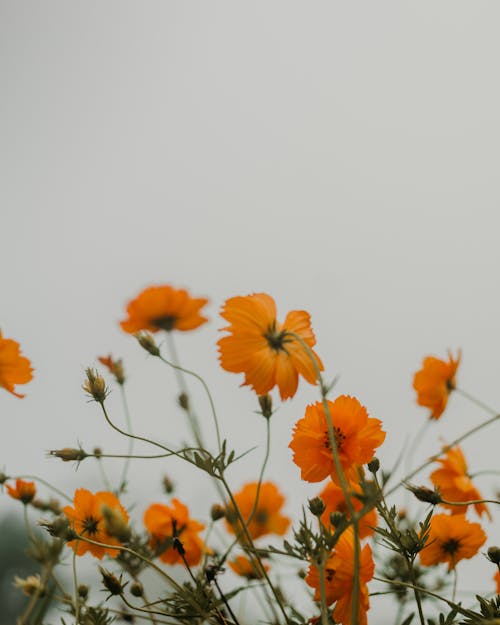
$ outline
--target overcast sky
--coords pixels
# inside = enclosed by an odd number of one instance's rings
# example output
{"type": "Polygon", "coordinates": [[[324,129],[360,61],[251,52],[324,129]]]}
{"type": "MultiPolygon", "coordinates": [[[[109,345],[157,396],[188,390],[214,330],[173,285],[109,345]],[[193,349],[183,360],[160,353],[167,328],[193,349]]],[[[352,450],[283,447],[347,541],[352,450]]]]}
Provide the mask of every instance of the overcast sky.
{"type": "MultiPolygon", "coordinates": [[[[277,1],[230,2],[28,1],[0,1],[0,201],[1,265],[0,326],[7,337],[18,339],[37,371],[23,401],[2,393],[0,460],[10,474],[37,473],[71,491],[77,486],[100,487],[96,465],[87,460],[77,472],[46,457],[47,449],[81,444],[88,450],[98,444],[110,452],[121,452],[127,445],[105,427],[96,405],[88,404],[80,389],[84,368],[109,351],[125,358],[135,431],[177,444],[188,436],[175,402],[175,377],[148,357],[118,327],[128,300],[149,284],[169,283],[210,298],[210,324],[177,340],[183,363],[204,375],[214,394],[225,433],[239,451],[260,445],[229,474],[235,488],[257,476],[265,430],[251,391],[239,388],[242,378],[219,370],[215,346],[221,322],[217,310],[227,297],[261,291],[274,295],[282,319],[291,308],[309,310],[328,377],[340,375],[337,392],[355,394],[389,433],[379,456],[387,469],[395,461],[407,435],[418,430],[428,413],[416,406],[410,380],[425,355],[463,348],[458,385],[499,407],[499,242],[500,88],[498,78],[500,4],[489,1],[397,2],[277,1]]],[[[302,485],[288,447],[293,426],[317,391],[302,382],[298,395],[273,417],[273,458],[267,474],[287,493],[289,514],[319,489],[302,485]]],[[[137,518],[149,501],[159,500],[161,475],[166,471],[182,486],[178,493],[205,519],[212,497],[206,483],[177,462],[138,463],[131,475],[131,490],[140,491],[137,518]]],[[[485,416],[457,395],[442,420],[431,425],[419,454],[423,458],[485,416]]],[[[494,468],[498,457],[498,432],[489,431],[463,445],[474,469],[494,468]]],[[[482,561],[462,568],[490,579],[491,569],[482,561]]],[[[204,397],[193,384],[199,413],[208,414],[204,397]]],[[[122,419],[117,391],[109,400],[117,420],[122,419]]],[[[121,466],[108,462],[105,468],[117,480],[121,466]]],[[[481,485],[491,496],[496,483],[484,477],[481,485]]],[[[471,576],[469,590],[484,591],[471,576]]],[[[3,496],[0,508],[13,508],[3,496]]],[[[211,437],[209,420],[203,430],[211,437]]]]}

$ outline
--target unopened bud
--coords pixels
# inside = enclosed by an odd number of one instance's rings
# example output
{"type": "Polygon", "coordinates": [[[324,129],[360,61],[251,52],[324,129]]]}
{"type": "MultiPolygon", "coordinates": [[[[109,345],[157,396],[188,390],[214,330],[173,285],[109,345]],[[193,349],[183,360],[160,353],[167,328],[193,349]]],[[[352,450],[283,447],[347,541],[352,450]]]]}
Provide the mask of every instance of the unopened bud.
{"type": "Polygon", "coordinates": [[[438,489],[434,490],[428,488],[423,486],[417,486],[409,484],[406,484],[406,488],[415,495],[416,498],[420,501],[434,505],[440,504],[442,500],[440,493],[438,489]]]}
{"type": "Polygon", "coordinates": [[[123,594],[124,589],[126,585],[122,583],[122,576],[118,577],[109,571],[100,566],[99,565],[99,570],[101,574],[102,580],[103,585],[109,592],[111,596],[118,596],[123,594]]]}
{"type": "Polygon", "coordinates": [[[368,464],[367,466],[369,470],[372,474],[376,474],[378,471],[380,467],[380,462],[377,457],[374,457],[368,464]]]}
{"type": "Polygon", "coordinates": [[[172,494],[175,488],[173,481],[166,475],[165,474],[162,481],[164,490],[166,494],[172,494]]]}
{"type": "Polygon", "coordinates": [[[213,504],[210,510],[210,514],[212,521],[216,521],[226,516],[226,512],[223,506],[219,504],[213,504]]]}
{"type": "Polygon", "coordinates": [[[186,411],[190,410],[189,409],[189,397],[187,393],[183,392],[179,394],[178,399],[178,403],[181,408],[186,411]]]}
{"type": "Polygon", "coordinates": [[[146,332],[140,332],[135,334],[135,336],[142,348],[152,355],[155,356],[160,356],[160,351],[153,337],[150,333],[146,332]]]}
{"type": "Polygon", "coordinates": [[[491,546],[493,547],[488,548],[487,555],[489,560],[494,563],[498,565],[500,565],[500,547],[496,546],[491,546]]]}
{"type": "Polygon", "coordinates": [[[99,447],[95,447],[93,450],[93,454],[98,460],[102,455],[102,449],[99,447]]]}
{"type": "Polygon", "coordinates": [[[70,528],[68,519],[65,515],[61,515],[50,521],[42,519],[37,523],[42,527],[43,527],[48,531],[51,536],[67,541],[73,540],[76,535],[74,531],[70,528]]]}
{"type": "Polygon", "coordinates": [[[320,497],[314,497],[308,501],[308,506],[311,513],[316,516],[319,517],[322,515],[326,508],[325,504],[320,497]]]}
{"type": "Polygon", "coordinates": [[[336,528],[345,522],[346,518],[345,514],[337,511],[336,512],[330,513],[330,522],[332,526],[336,528]]]}
{"type": "Polygon", "coordinates": [[[80,599],[85,600],[87,599],[89,592],[89,586],[88,586],[84,584],[80,584],[77,589],[80,599]]]}
{"type": "Polygon", "coordinates": [[[0,485],[2,485],[10,478],[4,472],[0,472],[0,485]]]}
{"type": "Polygon", "coordinates": [[[101,505],[101,512],[104,519],[104,523],[106,531],[110,536],[117,538],[120,542],[125,543],[129,541],[131,537],[131,531],[127,524],[125,519],[120,511],[107,505],[101,505]]]}
{"type": "Polygon", "coordinates": [[[144,593],[144,590],[142,585],[140,582],[136,581],[130,586],[129,590],[132,595],[136,597],[142,597],[144,593]]]}
{"type": "Polygon", "coordinates": [[[272,399],[271,395],[267,394],[266,395],[262,395],[258,397],[259,404],[261,409],[261,413],[267,420],[271,417],[273,413],[272,408],[272,399]]]}
{"type": "Polygon", "coordinates": [[[62,449],[49,451],[49,455],[60,459],[65,462],[74,461],[80,462],[85,459],[88,455],[83,449],[69,448],[64,448],[62,449]]]}
{"type": "Polygon", "coordinates": [[[105,400],[109,392],[106,386],[104,378],[99,375],[97,371],[87,367],[86,371],[85,371],[87,378],[81,388],[97,402],[102,404],[105,400]]]}
{"type": "Polygon", "coordinates": [[[35,508],[44,511],[48,511],[58,515],[62,512],[60,506],[58,499],[52,498],[47,501],[36,499],[31,502],[31,505],[35,508]]]}

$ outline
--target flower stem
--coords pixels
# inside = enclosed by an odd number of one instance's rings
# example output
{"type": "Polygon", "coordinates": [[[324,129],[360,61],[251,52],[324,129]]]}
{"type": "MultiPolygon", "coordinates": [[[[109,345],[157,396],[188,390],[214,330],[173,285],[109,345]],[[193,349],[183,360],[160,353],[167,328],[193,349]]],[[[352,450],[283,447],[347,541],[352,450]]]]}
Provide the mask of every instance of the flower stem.
{"type": "MultiPolygon", "coordinates": [[[[130,460],[132,457],[134,445],[134,438],[129,438],[128,452],[125,457],[126,459],[124,464],[118,492],[122,493],[125,488],[129,468],[130,464],[130,460]]],[[[120,383],[120,393],[127,426],[128,433],[133,434],[131,417],[125,390],[124,385],[120,383]]]]}

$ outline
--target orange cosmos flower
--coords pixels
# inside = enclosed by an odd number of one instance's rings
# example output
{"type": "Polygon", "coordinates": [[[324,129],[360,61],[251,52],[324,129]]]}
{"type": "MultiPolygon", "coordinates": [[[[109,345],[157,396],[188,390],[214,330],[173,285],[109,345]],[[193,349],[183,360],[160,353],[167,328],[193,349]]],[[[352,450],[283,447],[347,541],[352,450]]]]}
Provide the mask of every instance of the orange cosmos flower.
{"type": "Polygon", "coordinates": [[[144,523],[151,537],[150,544],[153,549],[165,547],[159,556],[162,561],[168,564],[184,563],[182,557],[178,550],[173,545],[173,539],[178,538],[184,549],[184,556],[187,562],[191,566],[197,565],[201,560],[204,549],[204,544],[198,533],[206,527],[197,521],[190,518],[188,508],[178,500],[174,498],[171,506],[160,504],[152,504],[146,511],[144,515],[144,523]]]}
{"type": "MultiPolygon", "coordinates": [[[[340,462],[346,479],[352,482],[358,482],[358,470],[372,459],[376,448],[382,444],[386,435],[382,430],[380,420],[369,417],[366,408],[354,397],[341,395],[334,402],[328,401],[340,462]]],[[[305,417],[298,421],[295,426],[292,440],[289,446],[294,452],[293,461],[300,467],[302,479],[309,482],[318,482],[330,475],[333,481],[338,484],[339,480],[332,455],[327,422],[322,401],[306,407],[305,417]]]]}
{"type": "Polygon", "coordinates": [[[16,484],[14,488],[6,483],[7,492],[12,498],[17,499],[21,501],[26,504],[32,501],[36,493],[36,488],[34,482],[23,481],[22,479],[16,479],[16,484]]]}
{"type": "MultiPolygon", "coordinates": [[[[259,570],[252,563],[247,557],[240,555],[233,560],[228,562],[229,566],[236,574],[249,580],[262,579],[264,574],[259,570]]],[[[269,571],[269,566],[264,564],[264,569],[266,572],[269,571]]]]}
{"type": "Polygon", "coordinates": [[[33,369],[29,360],[25,357],[21,355],[19,343],[11,339],[4,339],[0,329],[0,386],[12,394],[19,398],[23,398],[25,395],[15,392],[15,385],[28,383],[33,377],[33,369]]]}
{"type": "Polygon", "coordinates": [[[200,309],[207,304],[208,300],[204,298],[192,298],[186,290],[173,288],[169,285],[160,285],[147,288],[128,304],[127,309],[128,318],[119,323],[125,332],[133,334],[145,330],[153,333],[162,330],[169,331],[174,330],[186,331],[194,329],[205,323],[208,319],[200,314],[200,309]]]}
{"type": "MultiPolygon", "coordinates": [[[[290,524],[290,519],[279,513],[285,501],[285,499],[273,482],[263,482],[261,486],[257,507],[251,521],[247,526],[251,538],[255,539],[268,534],[284,535],[290,524]]],[[[242,516],[245,521],[250,517],[254,506],[257,493],[258,482],[252,482],[245,485],[239,492],[235,494],[234,498],[242,516]]],[[[240,526],[234,510],[230,509],[226,513],[226,527],[232,533],[238,533],[240,526]]]]}
{"type": "MultiPolygon", "coordinates": [[[[234,297],[227,300],[222,309],[221,316],[230,324],[222,330],[226,330],[230,333],[218,341],[221,365],[226,371],[245,374],[244,385],[250,385],[259,396],[265,395],[277,384],[282,400],[292,397],[297,390],[299,373],[312,385],[317,382],[314,366],[304,347],[291,333],[298,335],[311,348],[315,345],[316,341],[310,322],[310,315],[304,311],[292,311],[288,313],[283,324],[278,322],[275,302],[269,295],[261,293],[240,297],[234,297]]],[[[322,371],[323,366],[318,356],[313,353],[319,367],[322,371]]]]}
{"type": "MultiPolygon", "coordinates": [[[[93,494],[84,488],[75,490],[74,501],[74,507],[66,506],[62,509],[75,532],[94,541],[116,546],[121,544],[117,538],[107,533],[102,508],[106,506],[122,517],[124,524],[128,523],[129,516],[116,496],[110,492],[104,491],[93,494]]],[[[95,545],[88,543],[83,540],[75,540],[68,543],[79,557],[88,552],[100,560],[106,554],[113,558],[118,556],[119,550],[95,545]]]]}
{"type": "MultiPolygon", "coordinates": [[[[463,453],[460,447],[456,446],[446,452],[445,457],[437,460],[442,466],[431,473],[430,477],[434,485],[439,488],[441,496],[446,500],[456,502],[463,502],[473,500],[479,500],[483,498],[478,490],[473,484],[468,474],[468,467],[463,453]]],[[[484,512],[491,520],[491,515],[485,503],[478,503],[473,505],[476,512],[480,517],[484,512]]],[[[452,514],[464,514],[466,507],[462,506],[451,506],[442,504],[451,510],[452,514]]]]}
{"type": "Polygon", "coordinates": [[[447,563],[449,570],[453,569],[460,560],[472,558],[486,540],[486,534],[478,523],[472,523],[466,520],[464,515],[453,515],[439,514],[432,517],[429,537],[425,547],[420,553],[421,563],[426,566],[431,566],[443,562],[447,563]]]}
{"type": "MultiPolygon", "coordinates": [[[[326,601],[328,605],[337,602],[333,612],[333,616],[336,622],[342,625],[351,625],[351,613],[353,598],[354,570],[354,534],[352,528],[348,528],[340,537],[336,546],[327,561],[325,571],[326,593],[326,601]]],[[[367,612],[370,605],[367,584],[372,578],[374,574],[374,563],[370,546],[366,544],[361,551],[360,555],[358,607],[358,625],[367,625],[367,612]]],[[[315,589],[314,600],[320,601],[320,579],[319,570],[311,563],[305,580],[308,585],[315,589]]]]}
{"type": "MultiPolygon", "coordinates": [[[[319,495],[326,507],[324,512],[321,517],[322,521],[327,528],[330,524],[330,514],[336,512],[344,513],[348,520],[350,517],[342,488],[333,482],[329,482],[319,495]]],[[[378,522],[376,510],[372,509],[362,516],[359,520],[359,534],[360,538],[364,538],[373,534],[378,522]]],[[[363,507],[363,503],[353,495],[351,500],[356,511],[359,512],[363,507]]],[[[351,484],[351,493],[361,493],[361,488],[357,485],[351,484]]]]}
{"type": "Polygon", "coordinates": [[[455,377],[461,358],[460,349],[456,359],[452,357],[451,352],[448,352],[448,362],[431,356],[427,357],[423,360],[423,367],[414,376],[413,387],[417,392],[417,403],[430,409],[431,410],[430,419],[439,419],[446,407],[450,392],[456,387],[455,377]]]}

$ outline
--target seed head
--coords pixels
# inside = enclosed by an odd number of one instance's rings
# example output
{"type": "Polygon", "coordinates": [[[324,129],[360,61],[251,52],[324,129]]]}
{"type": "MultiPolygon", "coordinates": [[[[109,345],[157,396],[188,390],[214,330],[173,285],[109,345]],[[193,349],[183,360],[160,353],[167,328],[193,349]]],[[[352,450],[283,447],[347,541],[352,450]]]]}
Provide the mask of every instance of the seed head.
{"type": "Polygon", "coordinates": [[[154,340],[153,336],[148,332],[140,332],[135,334],[135,336],[142,348],[152,355],[157,357],[160,356],[160,351],[154,340]]]}
{"type": "Polygon", "coordinates": [[[96,370],[89,368],[85,371],[87,378],[82,386],[82,389],[93,398],[93,400],[101,404],[104,402],[109,392],[108,388],[106,386],[104,378],[98,374],[96,370]]]}

